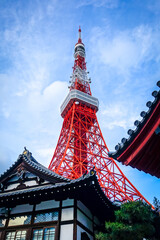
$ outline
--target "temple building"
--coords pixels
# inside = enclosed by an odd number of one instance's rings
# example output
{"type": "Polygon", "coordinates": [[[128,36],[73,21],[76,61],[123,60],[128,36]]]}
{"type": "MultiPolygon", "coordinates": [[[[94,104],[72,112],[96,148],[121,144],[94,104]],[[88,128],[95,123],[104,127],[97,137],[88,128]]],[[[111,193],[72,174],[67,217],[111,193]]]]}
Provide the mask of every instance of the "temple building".
{"type": "Polygon", "coordinates": [[[94,239],[94,235],[101,225],[106,220],[113,220],[115,207],[103,192],[97,180],[96,173],[94,169],[88,173],[79,178],[74,180],[70,180],[59,175],[48,169],[36,161],[28,150],[26,148],[23,153],[19,155],[17,161],[5,172],[0,176],[0,240],[24,240],[28,239],[37,240],[49,240],[53,239],[58,240],[81,240],[94,239]]]}
{"type": "MultiPolygon", "coordinates": [[[[148,108],[147,112],[143,111],[139,114],[142,118],[142,121],[137,120],[133,123],[136,127],[135,131],[131,129],[128,130],[129,138],[122,138],[121,143],[115,146],[115,152],[109,152],[109,155],[123,164],[128,165],[139,170],[152,175],[160,179],[160,91],[152,91],[152,95],[154,98],[153,102],[149,101],[145,104],[148,108]]],[[[160,81],[158,81],[156,86],[160,87],[160,81]]]]}

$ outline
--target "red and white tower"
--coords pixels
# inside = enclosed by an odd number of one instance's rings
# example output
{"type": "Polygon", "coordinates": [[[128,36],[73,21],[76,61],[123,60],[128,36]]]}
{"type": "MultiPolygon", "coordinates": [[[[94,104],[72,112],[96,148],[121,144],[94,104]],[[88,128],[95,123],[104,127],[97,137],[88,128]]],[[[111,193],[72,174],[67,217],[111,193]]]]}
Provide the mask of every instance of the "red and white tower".
{"type": "Polygon", "coordinates": [[[60,135],[53,157],[49,166],[49,169],[63,176],[71,179],[75,179],[80,177],[94,167],[98,177],[100,185],[109,199],[113,201],[142,200],[148,202],[126,177],[120,169],[116,162],[112,158],[108,156],[108,149],[103,137],[96,115],[99,107],[98,99],[92,96],[90,88],[90,81],[86,67],[85,56],[85,48],[81,38],[81,30],[79,27],[79,38],[74,50],[74,65],[70,83],[70,89],[69,93],[61,106],[61,115],[64,119],[60,135]]]}

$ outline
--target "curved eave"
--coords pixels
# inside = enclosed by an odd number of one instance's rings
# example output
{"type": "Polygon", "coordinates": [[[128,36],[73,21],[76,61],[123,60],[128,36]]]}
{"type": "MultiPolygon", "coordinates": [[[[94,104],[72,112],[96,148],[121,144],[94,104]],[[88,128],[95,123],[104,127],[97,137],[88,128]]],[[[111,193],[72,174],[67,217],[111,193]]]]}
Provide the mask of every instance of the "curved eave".
{"type": "Polygon", "coordinates": [[[39,163],[40,162],[37,162],[29,151],[28,152],[27,154],[20,154],[17,160],[17,161],[14,162],[10,168],[6,170],[3,174],[0,175],[0,182],[5,180],[5,179],[13,170],[17,168],[17,166],[24,162],[26,167],[29,169],[31,167],[35,173],[41,174],[46,177],[47,180],[55,182],[55,180],[61,182],[66,182],[70,181],[70,180],[62,176],[55,173],[39,163]]]}
{"type": "Polygon", "coordinates": [[[98,216],[102,219],[109,219],[114,217],[114,210],[116,207],[111,202],[105,195],[98,182],[98,180],[95,174],[93,175],[88,174],[85,176],[75,180],[71,180],[71,182],[61,183],[53,185],[51,184],[44,186],[33,187],[21,190],[15,190],[13,191],[0,193],[0,207],[7,206],[13,207],[18,204],[24,204],[29,202],[31,204],[46,200],[54,199],[58,201],[60,200],[64,200],[68,198],[73,198],[82,201],[88,207],[98,216]]]}
{"type": "Polygon", "coordinates": [[[122,146],[121,145],[117,151],[112,153],[110,151],[109,156],[110,156],[126,165],[129,165],[133,167],[160,178],[160,142],[160,134],[158,130],[160,125],[160,92],[158,92],[158,94],[151,106],[146,115],[140,123],[136,130],[133,133],[128,140],[126,140],[124,144],[122,146]]]}

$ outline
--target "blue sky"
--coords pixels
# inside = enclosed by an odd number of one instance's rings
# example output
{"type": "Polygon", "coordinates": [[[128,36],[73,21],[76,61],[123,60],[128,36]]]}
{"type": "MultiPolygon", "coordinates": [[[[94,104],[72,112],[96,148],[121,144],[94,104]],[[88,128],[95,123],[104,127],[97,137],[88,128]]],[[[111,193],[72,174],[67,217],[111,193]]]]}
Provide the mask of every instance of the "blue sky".
{"type": "MultiPolygon", "coordinates": [[[[79,24],[82,29],[82,38],[86,48],[86,56],[87,66],[92,82],[91,86],[92,94],[99,99],[100,108],[97,114],[101,129],[110,151],[114,150],[115,145],[124,137],[128,137],[126,132],[130,128],[134,129],[134,121],[140,118],[140,111],[147,110],[146,102],[154,99],[151,95],[152,91],[157,89],[156,84],[160,76],[160,46],[159,42],[160,36],[160,0],[133,0],[83,0],[79,1],[73,0],[26,0],[0,0],[0,162],[1,166],[0,173],[7,169],[17,158],[25,146],[30,150],[35,158],[44,165],[48,166],[53,154],[60,132],[63,120],[60,115],[60,106],[68,92],[68,84],[74,62],[73,55],[74,46],[77,41],[79,24]]],[[[160,181],[156,178],[129,167],[120,166],[124,173],[144,196],[152,203],[154,195],[160,199],[160,181]]]]}

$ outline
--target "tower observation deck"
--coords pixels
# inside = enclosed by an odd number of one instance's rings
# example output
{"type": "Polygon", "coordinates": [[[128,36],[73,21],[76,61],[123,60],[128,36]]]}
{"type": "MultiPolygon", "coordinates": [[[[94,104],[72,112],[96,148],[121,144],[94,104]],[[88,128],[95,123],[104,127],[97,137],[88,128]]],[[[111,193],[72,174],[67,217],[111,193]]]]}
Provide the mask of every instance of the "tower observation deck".
{"type": "Polygon", "coordinates": [[[149,203],[127,178],[123,173],[113,158],[108,156],[108,149],[104,139],[97,119],[96,113],[99,107],[99,103],[97,98],[92,96],[90,86],[91,81],[88,75],[85,59],[86,55],[84,45],[81,38],[81,28],[78,29],[79,37],[74,49],[74,63],[69,89],[69,93],[62,104],[60,109],[62,118],[64,118],[62,127],[56,148],[49,166],[49,169],[61,175],[70,179],[75,179],[80,177],[92,169],[96,171],[99,182],[100,185],[107,197],[112,201],[119,201],[138,200],[140,199],[149,203]]]}

